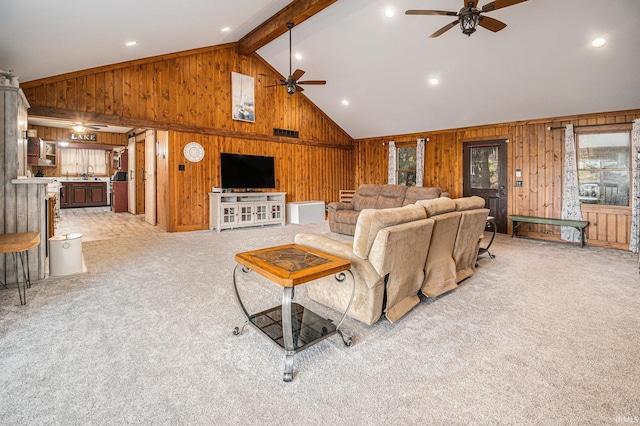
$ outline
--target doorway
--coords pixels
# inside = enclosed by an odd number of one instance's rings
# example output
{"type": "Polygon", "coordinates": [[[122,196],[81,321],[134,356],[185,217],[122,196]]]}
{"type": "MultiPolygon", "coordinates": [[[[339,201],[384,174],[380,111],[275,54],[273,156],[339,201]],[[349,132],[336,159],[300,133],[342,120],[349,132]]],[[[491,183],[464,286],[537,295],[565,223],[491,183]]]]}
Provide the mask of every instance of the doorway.
{"type": "Polygon", "coordinates": [[[479,196],[485,199],[485,205],[490,211],[489,215],[494,217],[497,231],[501,233],[507,233],[507,212],[508,196],[507,185],[508,181],[507,170],[507,152],[506,139],[497,140],[468,142],[463,143],[463,196],[479,196]]]}

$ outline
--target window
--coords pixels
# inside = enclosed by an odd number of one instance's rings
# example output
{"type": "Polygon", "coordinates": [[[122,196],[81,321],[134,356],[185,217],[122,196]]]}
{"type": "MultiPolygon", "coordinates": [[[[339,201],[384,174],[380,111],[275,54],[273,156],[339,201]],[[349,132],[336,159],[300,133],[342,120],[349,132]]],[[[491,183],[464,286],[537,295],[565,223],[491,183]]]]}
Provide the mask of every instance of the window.
{"type": "Polygon", "coordinates": [[[498,164],[499,145],[493,145],[489,146],[479,146],[470,148],[470,160],[469,164],[470,182],[470,187],[474,189],[498,189],[499,185],[498,164]]]}
{"type": "Polygon", "coordinates": [[[79,175],[86,174],[90,177],[103,175],[107,175],[107,166],[109,155],[109,151],[98,149],[61,148],[61,161],[60,170],[63,175],[79,175]]]}
{"type": "Polygon", "coordinates": [[[578,134],[577,143],[578,178],[579,190],[579,199],[581,203],[621,206],[629,206],[630,194],[630,132],[625,132],[605,133],[578,134]]]}
{"type": "Polygon", "coordinates": [[[416,176],[417,162],[416,157],[417,150],[415,145],[411,146],[401,146],[397,147],[397,167],[396,171],[397,179],[397,184],[401,185],[412,186],[416,186],[416,176]]]}

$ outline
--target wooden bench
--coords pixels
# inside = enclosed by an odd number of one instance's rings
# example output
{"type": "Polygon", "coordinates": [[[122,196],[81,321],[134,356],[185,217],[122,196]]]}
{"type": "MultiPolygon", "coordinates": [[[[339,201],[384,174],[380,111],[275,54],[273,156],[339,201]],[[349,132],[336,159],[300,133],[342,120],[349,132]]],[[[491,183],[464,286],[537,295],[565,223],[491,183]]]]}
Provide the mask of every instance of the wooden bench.
{"type": "Polygon", "coordinates": [[[583,247],[586,238],[585,229],[588,226],[589,222],[585,221],[566,219],[561,219],[537,217],[513,215],[507,217],[513,222],[512,231],[512,237],[517,236],[517,228],[523,223],[530,223],[561,226],[570,226],[580,231],[581,235],[580,246],[583,247]]]}

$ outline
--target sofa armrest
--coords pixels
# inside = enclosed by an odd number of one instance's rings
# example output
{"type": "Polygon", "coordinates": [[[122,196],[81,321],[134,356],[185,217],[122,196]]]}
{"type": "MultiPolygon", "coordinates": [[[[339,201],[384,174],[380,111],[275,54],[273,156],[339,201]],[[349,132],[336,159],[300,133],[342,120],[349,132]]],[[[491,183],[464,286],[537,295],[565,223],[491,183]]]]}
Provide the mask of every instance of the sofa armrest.
{"type": "Polygon", "coordinates": [[[354,206],[350,203],[340,202],[332,202],[327,205],[327,208],[329,212],[333,211],[342,210],[354,210],[354,206]]]}
{"type": "Polygon", "coordinates": [[[372,288],[382,283],[381,278],[369,261],[361,259],[353,253],[352,246],[348,243],[340,242],[327,237],[315,234],[297,234],[294,239],[295,243],[307,247],[351,261],[351,268],[355,275],[359,275],[362,280],[367,287],[372,288]]]}
{"type": "Polygon", "coordinates": [[[442,192],[440,196],[441,197],[445,197],[450,198],[450,194],[447,192],[442,192]]]}

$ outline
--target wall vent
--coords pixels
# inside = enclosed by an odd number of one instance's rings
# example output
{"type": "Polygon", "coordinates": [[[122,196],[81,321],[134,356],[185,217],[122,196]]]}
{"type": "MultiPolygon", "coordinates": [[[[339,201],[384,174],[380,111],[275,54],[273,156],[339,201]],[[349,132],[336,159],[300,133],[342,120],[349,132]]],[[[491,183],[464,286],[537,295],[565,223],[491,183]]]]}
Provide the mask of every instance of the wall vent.
{"type": "Polygon", "coordinates": [[[273,131],[273,135],[276,136],[281,136],[291,138],[299,138],[299,133],[298,131],[282,129],[274,128],[273,131]]]}

